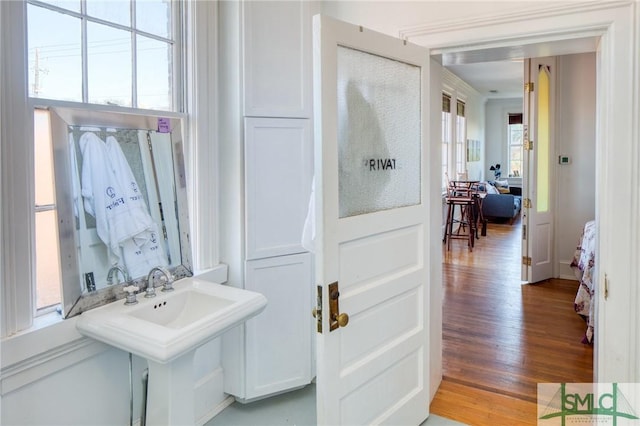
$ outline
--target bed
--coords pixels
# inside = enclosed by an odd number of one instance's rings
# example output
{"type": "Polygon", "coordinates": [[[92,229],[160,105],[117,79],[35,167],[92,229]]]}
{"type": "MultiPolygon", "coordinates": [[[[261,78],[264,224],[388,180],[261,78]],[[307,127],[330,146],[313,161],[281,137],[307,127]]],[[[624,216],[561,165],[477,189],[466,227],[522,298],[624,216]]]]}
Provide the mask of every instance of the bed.
{"type": "Polygon", "coordinates": [[[577,313],[584,318],[587,323],[587,329],[583,338],[582,343],[591,344],[593,340],[594,330],[593,306],[594,290],[594,285],[593,280],[595,261],[595,234],[596,226],[595,221],[590,221],[585,224],[582,236],[576,250],[572,261],[571,266],[579,282],[579,286],[574,303],[574,308],[577,313]]]}

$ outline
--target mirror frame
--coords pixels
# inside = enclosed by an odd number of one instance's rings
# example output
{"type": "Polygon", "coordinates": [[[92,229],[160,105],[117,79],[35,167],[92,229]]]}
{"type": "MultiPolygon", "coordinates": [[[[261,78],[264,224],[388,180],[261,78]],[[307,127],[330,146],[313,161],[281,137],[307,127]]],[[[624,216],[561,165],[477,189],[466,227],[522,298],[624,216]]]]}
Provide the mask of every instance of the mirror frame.
{"type": "MultiPolygon", "coordinates": [[[[83,293],[77,246],[78,238],[73,210],[73,192],[71,182],[71,167],[68,136],[70,126],[104,127],[127,129],[158,131],[158,118],[169,120],[173,156],[174,186],[177,208],[180,245],[180,265],[169,268],[176,280],[193,275],[188,207],[183,135],[186,117],[180,114],[156,113],[152,111],[136,112],[109,112],[86,109],[59,107],[49,107],[52,139],[59,245],[62,288],[61,301],[62,315],[66,320],[83,312],[125,297],[122,285],[110,285],[95,291],[83,293]]],[[[147,286],[146,276],[134,279],[129,283],[139,287],[141,293],[147,286]]]]}

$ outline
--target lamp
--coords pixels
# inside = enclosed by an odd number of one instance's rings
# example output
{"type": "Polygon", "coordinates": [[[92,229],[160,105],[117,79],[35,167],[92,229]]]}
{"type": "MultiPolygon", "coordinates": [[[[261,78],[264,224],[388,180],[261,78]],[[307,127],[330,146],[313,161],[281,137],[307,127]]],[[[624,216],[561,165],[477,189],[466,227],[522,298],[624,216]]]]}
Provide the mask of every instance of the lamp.
{"type": "Polygon", "coordinates": [[[496,180],[497,179],[501,176],[500,164],[496,164],[495,166],[491,165],[490,170],[494,172],[494,176],[496,180]]]}

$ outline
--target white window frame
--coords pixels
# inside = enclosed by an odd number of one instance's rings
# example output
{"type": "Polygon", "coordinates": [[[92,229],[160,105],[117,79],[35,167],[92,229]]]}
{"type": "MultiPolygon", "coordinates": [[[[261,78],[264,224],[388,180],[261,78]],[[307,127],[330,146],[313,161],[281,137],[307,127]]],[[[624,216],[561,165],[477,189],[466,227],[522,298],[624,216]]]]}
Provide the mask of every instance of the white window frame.
{"type": "MultiPolygon", "coordinates": [[[[86,14],[84,3],[81,12],[72,11],[36,0],[25,0],[27,10],[25,24],[28,32],[28,9],[29,5],[69,16],[80,20],[82,28],[81,34],[82,58],[82,101],[64,101],[42,97],[28,97],[28,108],[30,112],[27,119],[29,128],[34,129],[34,109],[48,109],[54,107],[64,107],[77,108],[98,112],[124,112],[142,115],[155,115],[159,113],[170,118],[180,118],[179,113],[185,110],[184,99],[181,88],[178,84],[183,74],[182,35],[182,13],[180,3],[176,1],[171,3],[172,12],[172,34],[171,38],[158,37],[135,28],[94,18],[86,14]],[[127,31],[134,37],[142,36],[168,43],[172,46],[172,69],[171,104],[174,110],[145,110],[136,106],[138,101],[137,74],[137,45],[132,41],[131,49],[133,53],[130,64],[131,68],[132,86],[130,95],[131,107],[110,106],[105,104],[92,104],[88,102],[88,85],[87,74],[88,48],[86,39],[88,23],[97,23],[110,28],[127,31]]],[[[33,285],[33,316],[37,317],[55,311],[56,305],[48,307],[38,308],[36,299],[38,288],[37,277],[34,272],[32,279],[33,285]]],[[[56,204],[43,208],[35,207],[34,216],[43,211],[52,210],[57,212],[56,204]]],[[[37,236],[37,231],[34,224],[34,236],[32,240],[35,248],[35,240],[37,236]]],[[[62,299],[63,291],[59,293],[62,299]]]]}
{"type": "Polygon", "coordinates": [[[453,130],[451,106],[453,97],[444,91],[441,97],[449,97],[449,112],[441,111],[442,119],[441,147],[442,151],[442,178],[441,176],[442,184],[442,188],[443,194],[446,190],[447,181],[446,176],[450,176],[449,167],[451,163],[451,150],[453,130]]]}
{"type": "MultiPolygon", "coordinates": [[[[2,221],[1,234],[2,242],[0,271],[2,275],[1,290],[1,335],[3,339],[16,333],[34,331],[63,321],[55,312],[35,321],[35,278],[33,258],[34,248],[33,238],[35,223],[33,140],[33,107],[27,97],[27,22],[25,1],[4,2],[0,3],[0,24],[3,29],[3,36],[0,40],[0,62],[3,71],[0,83],[0,122],[5,123],[0,129],[2,199],[11,202],[3,202],[0,215],[2,221]]],[[[184,2],[183,44],[187,46],[184,78],[179,83],[184,97],[185,113],[198,119],[187,119],[185,155],[187,166],[193,264],[197,271],[218,266],[218,214],[217,143],[215,134],[217,110],[216,78],[210,76],[217,75],[216,48],[217,2],[184,2]]],[[[132,112],[130,108],[108,107],[104,110],[132,112]]],[[[79,336],[63,332],[67,339],[72,340],[79,336]]],[[[74,103],[52,102],[58,105],[79,105],[74,103]]],[[[37,354],[39,348],[28,348],[37,354]]],[[[34,98],[40,105],[44,99],[34,98]]],[[[59,330],[69,330],[66,325],[59,330]]]]}
{"type": "MultiPolygon", "coordinates": [[[[446,172],[451,180],[458,179],[458,173],[464,173],[467,171],[466,152],[466,138],[467,132],[466,117],[468,109],[468,103],[466,99],[459,95],[459,91],[448,85],[443,85],[442,95],[450,96],[450,114],[448,134],[449,140],[447,162],[446,171],[443,163],[443,173],[446,172]],[[459,131],[459,122],[457,114],[457,105],[459,101],[465,104],[464,128],[462,132],[459,131]]],[[[443,175],[443,182],[446,180],[443,175]]],[[[445,129],[442,129],[444,135],[445,129]]]]}
{"type": "MultiPolygon", "coordinates": [[[[183,36],[181,15],[181,4],[180,0],[175,0],[171,3],[173,20],[171,24],[173,33],[171,38],[164,37],[143,31],[133,26],[129,26],[91,16],[86,13],[84,4],[86,0],[82,0],[81,12],[72,11],[53,4],[45,3],[39,0],[26,0],[27,4],[75,18],[80,20],[82,38],[81,42],[82,78],[81,86],[82,100],[76,104],[85,105],[89,104],[88,69],[87,63],[88,59],[87,28],[88,23],[96,23],[114,29],[125,31],[132,35],[131,46],[132,57],[131,62],[131,107],[122,107],[135,112],[142,109],[137,107],[138,102],[137,55],[137,44],[133,42],[139,37],[142,37],[173,45],[172,68],[172,81],[171,94],[173,110],[181,113],[184,109],[183,95],[179,83],[182,79],[183,67],[174,65],[179,61],[181,64],[183,42],[181,43],[183,36]]],[[[135,19],[135,7],[131,7],[131,13],[135,19]]],[[[31,99],[43,99],[38,96],[31,99]]],[[[129,1],[141,1],[139,0],[125,0],[129,1]]]]}
{"type": "Polygon", "coordinates": [[[466,142],[467,129],[466,120],[466,103],[463,99],[456,98],[455,105],[455,145],[456,147],[454,156],[455,156],[456,173],[458,175],[467,174],[466,142]],[[458,105],[459,103],[463,104],[465,111],[465,115],[458,115],[458,105]]]}
{"type": "Polygon", "coordinates": [[[511,133],[511,126],[521,126],[521,133],[523,129],[523,124],[509,124],[509,115],[507,118],[507,157],[508,161],[507,168],[507,176],[510,177],[522,178],[522,170],[524,163],[524,158],[523,143],[524,143],[523,136],[525,135],[521,135],[520,144],[512,144],[511,133]],[[513,169],[511,163],[511,154],[513,149],[520,149],[520,176],[512,176],[513,169]]]}

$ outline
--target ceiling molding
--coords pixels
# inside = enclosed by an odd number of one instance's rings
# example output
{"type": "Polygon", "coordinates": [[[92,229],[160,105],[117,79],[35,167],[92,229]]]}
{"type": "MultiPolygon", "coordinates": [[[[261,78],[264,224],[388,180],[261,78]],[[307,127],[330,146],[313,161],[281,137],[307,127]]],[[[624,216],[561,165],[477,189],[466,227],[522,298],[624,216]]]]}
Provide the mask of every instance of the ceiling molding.
{"type": "Polygon", "coordinates": [[[551,16],[560,16],[575,13],[583,13],[589,11],[608,10],[618,7],[627,7],[635,2],[627,0],[622,1],[602,1],[574,2],[548,6],[544,7],[532,7],[516,11],[507,12],[501,15],[492,14],[484,16],[463,18],[440,22],[429,23],[406,27],[399,30],[399,38],[405,40],[409,40],[414,37],[425,36],[439,33],[470,29],[516,22],[520,22],[535,15],[535,18],[543,18],[551,16]]]}
{"type": "Polygon", "coordinates": [[[442,84],[445,89],[459,91],[465,94],[467,96],[464,98],[471,96],[477,97],[479,99],[484,99],[485,97],[474,88],[459,77],[446,68],[443,68],[442,73],[442,84]]]}

